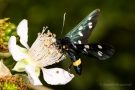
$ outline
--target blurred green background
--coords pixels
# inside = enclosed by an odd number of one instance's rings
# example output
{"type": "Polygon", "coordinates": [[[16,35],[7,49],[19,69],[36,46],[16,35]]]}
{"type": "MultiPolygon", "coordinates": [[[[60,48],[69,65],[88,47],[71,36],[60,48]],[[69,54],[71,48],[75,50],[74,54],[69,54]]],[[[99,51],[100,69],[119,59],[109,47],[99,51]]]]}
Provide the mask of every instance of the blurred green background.
{"type": "MultiPolygon", "coordinates": [[[[94,58],[90,58],[85,56],[82,57],[83,67],[82,75],[80,76],[76,75],[76,76],[71,82],[66,85],[60,86],[54,86],[48,85],[44,82],[46,86],[47,86],[56,90],[61,90],[65,89],[70,90],[135,90],[134,85],[135,87],[135,0],[79,0],[0,0],[0,18],[10,17],[10,21],[16,24],[17,25],[21,20],[25,18],[28,19],[29,23],[29,46],[33,43],[37,36],[37,33],[42,31],[42,27],[44,26],[48,26],[51,31],[55,33],[56,33],[57,37],[64,37],[64,35],[68,32],[75,26],[86,16],[92,11],[97,8],[101,9],[101,14],[99,18],[98,23],[91,36],[89,39],[89,43],[100,42],[109,43],[115,47],[115,53],[113,57],[109,59],[104,61],[100,61],[94,58]],[[63,16],[64,12],[67,12],[65,25],[63,34],[61,36],[60,33],[62,28],[63,16]]],[[[67,68],[70,63],[70,60],[65,60],[60,64],[63,66],[67,68]]]]}

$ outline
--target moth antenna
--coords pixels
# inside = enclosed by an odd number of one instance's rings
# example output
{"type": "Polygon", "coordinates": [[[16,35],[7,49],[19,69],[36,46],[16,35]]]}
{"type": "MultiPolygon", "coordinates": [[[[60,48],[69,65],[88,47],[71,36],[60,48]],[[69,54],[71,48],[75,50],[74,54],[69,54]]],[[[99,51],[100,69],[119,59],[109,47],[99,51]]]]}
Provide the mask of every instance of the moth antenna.
{"type": "Polygon", "coordinates": [[[63,22],[61,34],[62,35],[65,23],[65,21],[66,11],[63,16],[63,22]]]}

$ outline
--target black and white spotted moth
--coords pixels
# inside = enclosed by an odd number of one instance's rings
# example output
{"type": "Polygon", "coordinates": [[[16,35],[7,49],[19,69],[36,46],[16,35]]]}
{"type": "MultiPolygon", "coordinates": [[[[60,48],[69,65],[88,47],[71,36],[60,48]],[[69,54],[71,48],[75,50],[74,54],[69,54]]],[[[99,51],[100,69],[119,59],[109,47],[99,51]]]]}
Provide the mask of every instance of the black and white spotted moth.
{"type": "Polygon", "coordinates": [[[113,55],[114,51],[114,50],[110,45],[102,44],[89,44],[87,43],[87,39],[88,39],[93,29],[96,26],[98,15],[99,17],[100,11],[101,10],[97,9],[92,12],[85,18],[74,28],[68,33],[67,33],[65,37],[61,39],[57,39],[57,43],[62,50],[62,52],[64,52],[69,56],[72,61],[72,65],[74,68],[77,74],[80,75],[82,70],[82,65],[81,61],[80,54],[82,54],[90,56],[94,56],[100,60],[104,60],[107,59],[113,55]]]}

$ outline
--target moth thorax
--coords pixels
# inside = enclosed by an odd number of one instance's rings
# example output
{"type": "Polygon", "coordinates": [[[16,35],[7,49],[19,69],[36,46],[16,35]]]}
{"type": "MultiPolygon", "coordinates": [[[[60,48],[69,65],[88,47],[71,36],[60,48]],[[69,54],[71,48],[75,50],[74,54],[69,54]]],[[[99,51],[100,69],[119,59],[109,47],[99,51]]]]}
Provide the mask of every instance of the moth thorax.
{"type": "Polygon", "coordinates": [[[35,59],[36,64],[40,66],[41,68],[41,66],[45,67],[46,66],[51,65],[60,61],[64,59],[66,57],[61,55],[63,55],[59,50],[57,47],[56,40],[56,35],[53,34],[48,30],[46,34],[44,31],[41,33],[39,33],[37,38],[29,50],[29,54],[34,61],[35,59]]]}

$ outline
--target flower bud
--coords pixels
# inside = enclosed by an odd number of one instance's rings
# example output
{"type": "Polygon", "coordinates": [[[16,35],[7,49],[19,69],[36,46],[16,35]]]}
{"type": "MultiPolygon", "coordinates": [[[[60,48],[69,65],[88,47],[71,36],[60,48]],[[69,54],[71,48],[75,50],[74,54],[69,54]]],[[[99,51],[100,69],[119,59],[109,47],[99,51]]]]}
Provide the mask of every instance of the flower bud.
{"type": "Polygon", "coordinates": [[[3,58],[9,57],[4,55],[9,55],[8,47],[8,43],[10,36],[15,35],[13,36],[17,36],[16,32],[16,28],[15,24],[11,23],[9,20],[9,18],[3,18],[5,19],[0,19],[0,57],[3,58]]]}

